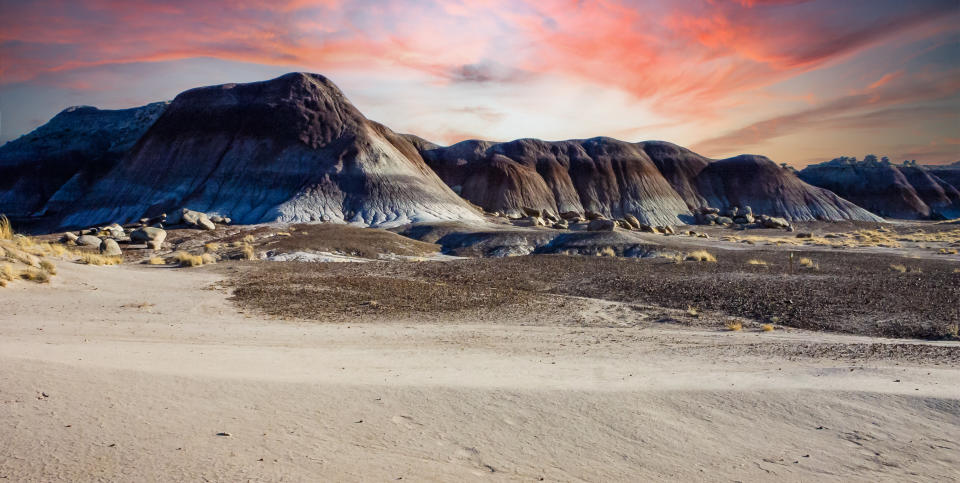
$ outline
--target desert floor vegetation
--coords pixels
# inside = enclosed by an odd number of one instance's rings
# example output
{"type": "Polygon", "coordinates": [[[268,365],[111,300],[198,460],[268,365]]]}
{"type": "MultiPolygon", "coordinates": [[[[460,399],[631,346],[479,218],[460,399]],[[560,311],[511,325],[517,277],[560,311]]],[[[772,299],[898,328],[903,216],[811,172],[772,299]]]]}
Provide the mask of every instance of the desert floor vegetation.
{"type": "Polygon", "coordinates": [[[123,256],[107,256],[96,253],[86,252],[81,252],[79,255],[79,262],[83,264],[99,266],[103,266],[118,265],[123,263],[123,256]]]}
{"type": "Polygon", "coordinates": [[[684,258],[687,261],[708,262],[713,263],[717,263],[717,258],[712,254],[705,250],[698,250],[686,254],[684,258]]]}

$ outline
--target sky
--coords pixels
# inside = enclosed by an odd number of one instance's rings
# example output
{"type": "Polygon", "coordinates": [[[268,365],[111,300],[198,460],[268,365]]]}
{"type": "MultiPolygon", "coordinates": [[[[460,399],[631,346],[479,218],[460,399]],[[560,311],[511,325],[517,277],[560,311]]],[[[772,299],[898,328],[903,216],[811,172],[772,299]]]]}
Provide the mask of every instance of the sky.
{"type": "Polygon", "coordinates": [[[332,79],[368,118],[444,145],[468,139],[508,140],[531,137],[552,140],[608,136],[628,141],[667,140],[716,159],[749,152],[798,167],[842,156],[885,155],[896,161],[914,159],[928,164],[960,161],[960,0],[378,0],[0,0],[0,144],[31,131],[68,106],[89,105],[115,110],[173,98],[182,91],[196,86],[269,79],[292,71],[318,72],[332,79]]]}

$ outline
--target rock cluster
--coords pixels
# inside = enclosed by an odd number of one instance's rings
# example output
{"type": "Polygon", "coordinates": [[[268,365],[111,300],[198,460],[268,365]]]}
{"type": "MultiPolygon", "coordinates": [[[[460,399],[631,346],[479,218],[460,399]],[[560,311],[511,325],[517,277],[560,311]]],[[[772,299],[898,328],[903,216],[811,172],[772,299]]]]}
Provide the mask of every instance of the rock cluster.
{"type": "Polygon", "coordinates": [[[704,207],[699,209],[695,214],[695,218],[696,224],[703,225],[717,225],[730,226],[771,228],[784,229],[788,231],[793,231],[793,226],[785,219],[781,217],[775,217],[762,214],[755,214],[750,206],[741,207],[733,206],[722,211],[714,207],[704,207]]]}

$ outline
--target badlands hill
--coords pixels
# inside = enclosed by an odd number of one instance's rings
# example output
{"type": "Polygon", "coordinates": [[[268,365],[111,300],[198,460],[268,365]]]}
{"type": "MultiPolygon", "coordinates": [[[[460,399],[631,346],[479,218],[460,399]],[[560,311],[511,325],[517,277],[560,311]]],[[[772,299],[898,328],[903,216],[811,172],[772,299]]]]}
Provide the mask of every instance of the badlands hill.
{"type": "Polygon", "coordinates": [[[529,139],[500,143],[481,141],[465,141],[449,147],[440,147],[422,140],[414,140],[424,158],[446,183],[468,200],[488,210],[520,214],[523,208],[532,208],[559,215],[568,211],[594,211],[613,218],[633,213],[643,224],[671,225],[690,220],[693,210],[706,206],[724,208],[749,206],[757,212],[783,217],[789,220],[879,220],[876,216],[826,190],[808,185],[765,157],[746,155],[715,161],[673,144],[662,142],[630,143],[608,138],[551,142],[529,139]]]}
{"type": "Polygon", "coordinates": [[[381,226],[449,219],[480,219],[475,210],[449,189],[425,164],[412,144],[383,126],[366,119],[331,81],[316,74],[291,73],[270,81],[196,88],[180,94],[119,165],[99,180],[61,222],[66,227],[114,220],[123,222],[184,207],[225,215],[240,223],[342,221],[381,226]]]}
{"type": "Polygon", "coordinates": [[[122,111],[101,111],[94,108],[71,108],[28,135],[0,148],[0,212],[43,220],[41,226],[66,228],[135,220],[185,207],[232,218],[236,223],[333,221],[375,226],[395,226],[414,222],[448,220],[481,221],[477,207],[514,215],[533,208],[554,214],[597,212],[613,218],[633,214],[645,225],[672,225],[693,220],[693,210],[709,206],[721,209],[750,206],[754,211],[793,220],[879,220],[874,215],[826,190],[809,185],[763,156],[743,156],[715,161],[673,144],[661,142],[630,143],[608,138],[552,142],[524,139],[503,143],[469,140],[445,148],[411,135],[400,135],[364,117],[331,81],[317,74],[291,73],[269,81],[195,88],[180,94],[173,101],[122,111]]]}
{"type": "Polygon", "coordinates": [[[60,203],[74,201],[88,188],[89,184],[103,176],[125,155],[164,111],[168,103],[158,102],[141,107],[121,110],[103,110],[87,106],[71,107],[59,113],[47,123],[32,132],[6,144],[0,150],[0,210],[11,216],[26,216],[48,210],[48,202],[54,209],[60,203]]]}
{"type": "Polygon", "coordinates": [[[948,166],[934,169],[914,164],[897,165],[873,160],[859,161],[849,158],[838,158],[827,162],[808,166],[797,174],[808,183],[828,189],[849,200],[881,216],[909,219],[946,218],[960,218],[960,189],[939,175],[955,180],[960,169],[948,166]]]}

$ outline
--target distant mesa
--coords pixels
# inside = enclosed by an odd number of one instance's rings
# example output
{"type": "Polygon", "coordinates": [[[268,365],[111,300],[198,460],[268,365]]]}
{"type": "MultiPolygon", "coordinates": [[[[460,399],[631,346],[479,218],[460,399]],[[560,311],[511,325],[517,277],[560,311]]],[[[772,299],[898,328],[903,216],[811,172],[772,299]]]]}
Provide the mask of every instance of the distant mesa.
{"type": "Polygon", "coordinates": [[[868,155],[863,161],[842,157],[823,163],[809,166],[799,172],[798,176],[808,183],[828,189],[849,200],[881,216],[906,219],[939,219],[960,217],[960,192],[957,188],[960,177],[960,165],[956,164],[945,166],[924,166],[909,162],[899,165],[868,155]]]}
{"type": "Polygon", "coordinates": [[[411,135],[400,135],[364,117],[332,82],[318,74],[292,73],[268,81],[195,88],[179,94],[173,101],[113,112],[84,106],[67,109],[33,132],[0,147],[0,211],[52,228],[83,227],[115,222],[125,223],[185,208],[231,217],[234,223],[291,222],[334,222],[383,227],[442,220],[478,222],[484,218],[477,208],[520,216],[532,210],[555,215],[592,212],[616,219],[630,215],[646,225],[673,225],[692,221],[702,207],[751,207],[757,212],[790,220],[880,220],[873,214],[850,201],[887,216],[923,217],[935,211],[949,216],[954,197],[943,177],[926,168],[899,169],[895,192],[904,191],[903,202],[885,203],[883,193],[873,196],[857,174],[797,176],[764,157],[747,155],[714,161],[667,142],[629,143],[606,137],[550,142],[527,138],[504,143],[473,140],[445,147],[411,135]]]}

